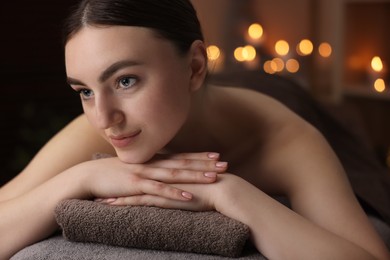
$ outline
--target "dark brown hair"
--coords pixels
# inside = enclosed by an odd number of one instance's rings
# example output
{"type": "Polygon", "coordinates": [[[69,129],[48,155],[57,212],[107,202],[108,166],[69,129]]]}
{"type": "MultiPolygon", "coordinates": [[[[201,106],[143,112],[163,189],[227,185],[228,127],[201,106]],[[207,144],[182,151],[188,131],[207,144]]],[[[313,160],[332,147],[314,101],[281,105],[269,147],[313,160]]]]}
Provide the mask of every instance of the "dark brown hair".
{"type": "Polygon", "coordinates": [[[149,28],[153,29],[162,37],[173,42],[181,53],[186,53],[195,40],[204,40],[200,24],[195,9],[189,0],[81,0],[70,15],[65,22],[64,31],[64,45],[75,34],[86,25],[93,26],[136,26],[149,28]]]}

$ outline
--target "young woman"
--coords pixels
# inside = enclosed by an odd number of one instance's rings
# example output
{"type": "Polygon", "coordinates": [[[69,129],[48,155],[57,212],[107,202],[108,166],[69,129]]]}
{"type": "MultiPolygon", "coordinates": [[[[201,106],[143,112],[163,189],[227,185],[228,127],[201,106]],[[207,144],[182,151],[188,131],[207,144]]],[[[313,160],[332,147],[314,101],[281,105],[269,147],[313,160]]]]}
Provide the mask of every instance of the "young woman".
{"type": "Polygon", "coordinates": [[[199,211],[216,210],[249,226],[253,243],[267,258],[275,259],[389,259],[389,253],[358,204],[341,166],[332,150],[317,130],[275,100],[254,91],[230,87],[206,86],[207,60],[201,29],[194,9],[188,0],[83,0],[68,20],[65,35],[65,57],[68,81],[71,87],[80,94],[85,114],[76,119],[54,137],[36,156],[24,171],[0,190],[0,259],[6,259],[24,247],[47,237],[58,228],[53,216],[53,209],[60,200],[72,198],[91,199],[113,205],[143,205],[199,211]],[[290,199],[292,210],[272,199],[271,195],[285,195],[290,199]],[[91,157],[95,152],[114,153],[116,157],[92,161],[91,157]]]}

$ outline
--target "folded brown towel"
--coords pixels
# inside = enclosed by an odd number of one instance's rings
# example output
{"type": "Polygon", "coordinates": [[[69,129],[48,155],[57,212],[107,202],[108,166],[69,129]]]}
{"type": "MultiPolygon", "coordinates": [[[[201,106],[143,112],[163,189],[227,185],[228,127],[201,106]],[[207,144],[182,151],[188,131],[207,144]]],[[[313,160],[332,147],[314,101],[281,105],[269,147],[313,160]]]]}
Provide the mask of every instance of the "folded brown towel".
{"type": "Polygon", "coordinates": [[[198,212],[138,206],[113,206],[85,200],[66,200],[59,203],[55,210],[55,216],[58,223],[62,228],[64,237],[71,241],[100,243],[117,246],[198,253],[209,254],[215,254],[230,257],[239,257],[249,236],[249,228],[243,224],[214,211],[198,212]]]}

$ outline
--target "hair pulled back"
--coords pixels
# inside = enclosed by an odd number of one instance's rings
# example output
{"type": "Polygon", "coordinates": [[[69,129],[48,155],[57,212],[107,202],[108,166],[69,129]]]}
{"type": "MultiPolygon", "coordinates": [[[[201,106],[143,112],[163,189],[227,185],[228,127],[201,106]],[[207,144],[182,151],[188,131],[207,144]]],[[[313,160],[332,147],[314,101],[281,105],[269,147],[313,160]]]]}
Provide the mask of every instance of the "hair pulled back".
{"type": "Polygon", "coordinates": [[[195,9],[189,0],[82,0],[70,15],[65,22],[64,31],[64,42],[65,44],[80,30],[87,25],[92,26],[138,26],[153,29],[162,37],[173,42],[181,53],[186,53],[189,49],[195,40],[204,40],[200,24],[195,9]]]}

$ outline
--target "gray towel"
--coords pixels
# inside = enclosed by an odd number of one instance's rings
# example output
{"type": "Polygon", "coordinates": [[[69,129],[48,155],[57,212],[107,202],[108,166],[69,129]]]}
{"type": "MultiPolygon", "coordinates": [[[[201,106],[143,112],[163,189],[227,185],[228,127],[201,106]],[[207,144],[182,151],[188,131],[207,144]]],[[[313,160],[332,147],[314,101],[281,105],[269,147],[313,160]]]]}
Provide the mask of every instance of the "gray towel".
{"type": "Polygon", "coordinates": [[[123,207],[107,205],[85,200],[66,200],[59,203],[55,210],[55,216],[58,223],[62,228],[64,237],[71,241],[101,243],[115,246],[150,249],[221,255],[229,257],[239,257],[249,236],[249,228],[243,224],[214,211],[202,212],[196,212],[180,210],[164,209],[154,207],[128,206],[123,207]]]}

